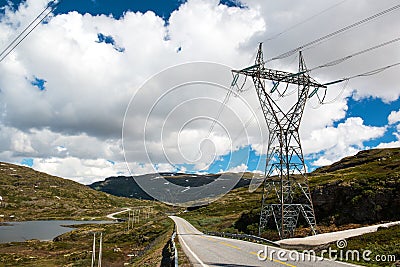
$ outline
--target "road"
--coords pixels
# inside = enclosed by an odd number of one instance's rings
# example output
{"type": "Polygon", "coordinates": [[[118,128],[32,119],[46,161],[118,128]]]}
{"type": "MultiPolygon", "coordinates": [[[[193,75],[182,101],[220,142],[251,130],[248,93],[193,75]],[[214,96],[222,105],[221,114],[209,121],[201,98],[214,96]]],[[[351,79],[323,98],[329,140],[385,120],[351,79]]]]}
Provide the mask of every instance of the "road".
{"type": "MultiPolygon", "coordinates": [[[[310,259],[306,256],[306,260],[302,260],[302,254],[291,251],[240,240],[230,239],[206,235],[202,233],[185,220],[179,217],[173,216],[169,216],[175,222],[180,243],[185,253],[188,257],[194,267],[259,267],[270,266],[283,267],[310,266],[357,266],[345,263],[326,260],[321,261],[321,258],[313,257],[310,259]],[[257,255],[260,250],[267,251],[268,258],[264,260],[259,260],[257,255]],[[298,258],[300,260],[291,260],[298,258]]],[[[259,255],[263,257],[264,253],[259,255]]]]}
{"type": "Polygon", "coordinates": [[[113,213],[106,215],[106,217],[113,220],[117,220],[119,218],[113,217],[116,215],[122,213],[124,213],[131,210],[131,208],[125,208],[124,210],[113,213]]]}
{"type": "Polygon", "coordinates": [[[400,220],[395,222],[385,223],[381,224],[363,227],[354,229],[350,229],[341,231],[326,233],[306,237],[302,238],[296,238],[286,239],[276,242],[282,245],[289,246],[316,246],[325,244],[333,242],[340,240],[347,239],[356,236],[362,235],[367,233],[376,232],[379,227],[388,227],[400,224],[400,220]]]}

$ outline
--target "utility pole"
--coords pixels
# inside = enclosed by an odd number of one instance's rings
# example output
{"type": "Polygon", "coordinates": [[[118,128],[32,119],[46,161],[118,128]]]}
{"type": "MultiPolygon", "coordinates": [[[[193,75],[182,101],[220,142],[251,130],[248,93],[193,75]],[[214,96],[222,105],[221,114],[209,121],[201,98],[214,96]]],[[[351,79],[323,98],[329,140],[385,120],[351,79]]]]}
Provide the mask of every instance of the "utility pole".
{"type": "MultiPolygon", "coordinates": [[[[93,241],[92,252],[91,267],[93,267],[95,266],[96,254],[96,232],[93,232],[93,241]]],[[[100,232],[99,244],[99,248],[98,263],[97,267],[101,267],[102,261],[102,232],[100,232]]]]}
{"type": "Polygon", "coordinates": [[[94,231],[93,236],[93,241],[92,252],[92,256],[91,267],[94,267],[96,255],[96,234],[94,231]]]}
{"type": "MultiPolygon", "coordinates": [[[[266,68],[263,57],[262,44],[260,42],[255,64],[241,70],[232,70],[236,77],[241,74],[252,78],[263,112],[269,132],[265,176],[263,182],[263,189],[259,228],[259,236],[266,228],[271,216],[274,220],[281,239],[292,237],[296,228],[300,212],[302,214],[312,233],[316,234],[316,222],[314,210],[306,174],[306,169],[300,141],[299,128],[304,109],[307,99],[313,95],[320,88],[327,88],[313,79],[309,76],[301,51],[299,55],[299,67],[297,73],[290,73],[266,68]],[[280,95],[278,89],[279,84],[283,84],[287,87],[292,84],[297,86],[297,100],[287,111],[275,101],[272,96],[280,95]],[[273,85],[269,91],[266,87],[266,80],[272,81],[273,85]],[[272,203],[268,198],[271,194],[273,198],[272,203]],[[313,92],[309,94],[310,88],[315,88],[313,92]]],[[[237,81],[237,77],[233,79],[237,81]]]]}
{"type": "Polygon", "coordinates": [[[101,267],[102,261],[102,232],[100,233],[99,250],[98,265],[98,267],[101,267]]]}
{"type": "Polygon", "coordinates": [[[129,229],[133,229],[135,223],[139,223],[140,221],[140,209],[134,209],[130,211],[128,211],[127,231],[129,231],[129,229]]]}

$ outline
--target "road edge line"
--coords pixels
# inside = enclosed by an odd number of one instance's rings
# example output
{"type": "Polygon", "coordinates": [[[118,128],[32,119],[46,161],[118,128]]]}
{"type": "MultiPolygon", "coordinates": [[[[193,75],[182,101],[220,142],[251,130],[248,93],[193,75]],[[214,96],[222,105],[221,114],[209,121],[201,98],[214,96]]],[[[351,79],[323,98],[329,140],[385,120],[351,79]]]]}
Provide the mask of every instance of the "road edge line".
{"type": "Polygon", "coordinates": [[[202,267],[209,267],[208,265],[204,264],[205,263],[201,260],[200,259],[189,247],[183,239],[183,237],[182,239],[179,235],[179,239],[185,247],[193,256],[198,262],[202,267]]]}

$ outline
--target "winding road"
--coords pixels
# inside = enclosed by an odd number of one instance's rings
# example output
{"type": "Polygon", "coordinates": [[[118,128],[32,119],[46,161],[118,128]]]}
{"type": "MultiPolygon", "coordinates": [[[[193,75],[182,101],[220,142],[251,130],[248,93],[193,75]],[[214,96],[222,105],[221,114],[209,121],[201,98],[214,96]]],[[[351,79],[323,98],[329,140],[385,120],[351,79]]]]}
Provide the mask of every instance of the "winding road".
{"type": "Polygon", "coordinates": [[[185,253],[194,267],[256,267],[272,266],[281,267],[312,266],[357,266],[350,264],[329,260],[311,256],[311,259],[306,255],[292,251],[245,241],[205,235],[194,227],[188,221],[176,216],[169,216],[175,222],[179,241],[185,253]],[[270,256],[265,259],[264,255],[270,256]]]}
{"type": "Polygon", "coordinates": [[[106,217],[113,220],[117,220],[119,218],[113,217],[116,215],[122,213],[124,213],[131,210],[131,208],[125,208],[124,210],[116,212],[106,215],[106,217]]]}

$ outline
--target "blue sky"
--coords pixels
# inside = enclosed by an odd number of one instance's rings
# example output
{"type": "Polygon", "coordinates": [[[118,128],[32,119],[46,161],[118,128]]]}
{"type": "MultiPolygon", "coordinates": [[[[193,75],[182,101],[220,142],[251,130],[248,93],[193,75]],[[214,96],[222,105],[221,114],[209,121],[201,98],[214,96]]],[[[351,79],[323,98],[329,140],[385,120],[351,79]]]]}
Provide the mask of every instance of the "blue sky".
{"type": "MultiPolygon", "coordinates": [[[[335,124],[336,125],[343,122],[350,117],[359,117],[363,119],[365,124],[371,126],[375,126],[382,127],[388,125],[388,121],[387,119],[390,113],[394,110],[400,110],[400,99],[389,103],[385,103],[380,99],[370,97],[368,98],[355,101],[354,98],[349,98],[347,102],[348,106],[348,111],[345,118],[341,120],[336,121],[335,124]]],[[[373,148],[382,143],[388,143],[397,140],[393,133],[397,132],[394,126],[389,126],[384,136],[375,139],[364,143],[367,147],[373,148]]]]}
{"type": "MultiPolygon", "coordinates": [[[[71,11],[76,11],[82,14],[88,13],[94,15],[101,15],[99,14],[111,15],[116,18],[120,18],[126,11],[131,11],[136,12],[138,11],[143,13],[150,10],[154,12],[161,17],[168,18],[170,14],[180,6],[181,1],[162,1],[152,0],[146,1],[132,0],[134,1],[121,0],[113,1],[110,6],[110,1],[104,0],[85,0],[79,1],[61,0],[61,1],[56,10],[55,14],[60,14],[67,13],[71,11]]],[[[16,6],[24,1],[18,0],[13,0],[9,2],[11,2],[16,6]]],[[[5,0],[0,0],[0,6],[4,6],[8,2],[5,0]]]]}
{"type": "MultiPolygon", "coordinates": [[[[62,0],[49,23],[35,30],[0,66],[0,85],[3,116],[0,121],[4,127],[0,140],[0,160],[18,163],[85,183],[116,174],[127,174],[123,157],[120,152],[122,116],[134,89],[157,72],[170,66],[192,61],[210,61],[240,67],[250,65],[258,42],[264,41],[265,58],[279,54],[395,4],[395,0],[385,0],[380,6],[369,2],[355,7],[349,0],[329,4],[314,0],[306,11],[301,3],[274,2],[255,0],[230,0],[128,1],[86,0],[82,1],[62,0]],[[71,10],[88,16],[68,14],[71,10]],[[95,17],[101,14],[113,16],[108,18],[95,17]],[[151,10],[154,14],[141,15],[151,10]],[[270,36],[279,36],[270,40],[270,36]]],[[[328,164],[363,149],[399,144],[399,123],[396,112],[400,111],[400,104],[397,69],[366,78],[360,78],[350,82],[343,95],[336,103],[322,107],[305,116],[303,145],[308,171],[324,164],[328,164]],[[359,137],[355,136],[351,129],[359,129],[359,137]],[[396,119],[391,123],[387,122],[390,114],[396,119]],[[339,140],[323,140],[327,136],[339,140]],[[312,122],[312,116],[319,118],[312,122]]],[[[346,34],[305,51],[307,65],[312,67],[375,45],[397,36],[392,26],[398,24],[398,13],[358,29],[350,34],[346,34]]],[[[316,79],[325,82],[348,76],[400,61],[396,46],[390,46],[378,51],[372,56],[360,57],[335,69],[324,70],[316,74],[316,79]]],[[[216,160],[204,171],[214,173],[230,169],[240,170],[245,163],[248,171],[263,170],[265,158],[257,149],[259,140],[254,139],[253,147],[244,143],[239,150],[227,154],[222,148],[216,160]]],[[[42,10],[45,2],[29,0],[24,12],[16,12],[23,1],[0,0],[0,7],[13,2],[13,10],[5,21],[0,14],[0,24],[5,34],[0,43],[5,46],[20,29],[12,28],[24,25],[42,10]]],[[[145,158],[139,153],[133,164],[137,174],[151,171],[144,162],[145,158]]],[[[293,68],[293,58],[271,63],[270,68],[293,68]]],[[[195,166],[185,163],[177,163],[188,171],[196,172],[195,166]]],[[[330,99],[335,97],[337,88],[331,87],[330,99]]],[[[257,105],[256,99],[245,99],[253,105],[257,105]]],[[[175,171],[156,161],[165,170],[175,171]]],[[[208,131],[207,126],[197,132],[208,131]]]]}
{"type": "MultiPolygon", "coordinates": [[[[61,0],[54,14],[63,14],[72,11],[76,11],[82,14],[88,13],[94,15],[111,15],[115,18],[120,18],[126,11],[140,12],[144,13],[150,11],[167,20],[172,12],[178,9],[181,4],[185,2],[185,0],[169,0],[165,1],[151,0],[142,1],[138,0],[119,0],[113,1],[111,5],[109,0],[82,0],[78,2],[69,0],[61,0]]],[[[240,4],[233,0],[222,0],[221,3],[230,6],[240,6],[240,4]]],[[[10,2],[17,6],[24,1],[18,0],[11,0],[10,2]]],[[[0,0],[0,6],[5,6],[8,1],[6,0],[0,0]]]]}
{"type": "Polygon", "coordinates": [[[131,1],[121,0],[114,1],[110,6],[110,1],[104,0],[86,0],[81,2],[77,6],[75,1],[62,1],[57,9],[57,13],[67,13],[70,11],[76,11],[83,14],[88,13],[95,15],[103,14],[107,15],[111,14],[114,18],[120,18],[125,12],[129,10],[134,12],[138,11],[144,13],[150,10],[152,11],[161,17],[168,19],[170,14],[180,6],[181,1],[159,1],[155,0],[143,1],[135,0],[131,1]]]}

